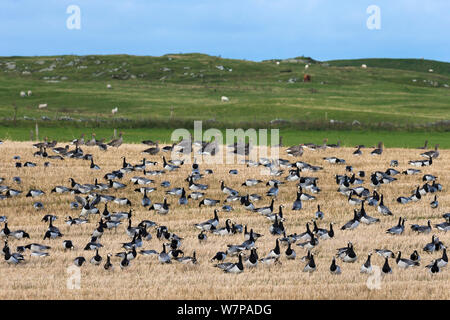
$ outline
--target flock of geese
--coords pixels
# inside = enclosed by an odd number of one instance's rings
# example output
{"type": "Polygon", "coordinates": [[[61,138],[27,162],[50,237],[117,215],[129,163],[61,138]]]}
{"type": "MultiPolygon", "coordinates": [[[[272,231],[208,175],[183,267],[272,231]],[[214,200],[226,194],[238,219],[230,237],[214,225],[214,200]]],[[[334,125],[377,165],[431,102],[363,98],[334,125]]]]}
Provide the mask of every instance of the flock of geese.
{"type": "MultiPolygon", "coordinates": [[[[394,215],[386,205],[382,189],[382,185],[396,182],[402,174],[420,176],[419,185],[407,195],[399,195],[396,201],[401,204],[423,201],[430,194],[433,198],[430,204],[432,209],[439,208],[437,195],[444,189],[436,176],[421,173],[439,157],[438,146],[433,150],[420,153],[423,159],[408,161],[409,165],[414,167],[401,172],[395,169],[399,163],[394,159],[387,170],[368,173],[356,170],[343,159],[335,157],[323,157],[324,161],[338,165],[345,165],[346,174],[335,176],[336,193],[347,199],[349,205],[354,207],[352,219],[337,228],[332,221],[327,228],[319,228],[318,223],[326,216],[319,204],[312,220],[305,224],[305,232],[288,234],[286,226],[288,220],[283,215],[284,205],[275,206],[275,201],[282,191],[279,187],[286,183],[295,183],[298,191],[292,197],[291,211],[301,211],[305,202],[316,200],[321,191],[317,177],[307,176],[324,168],[301,161],[259,159],[258,163],[246,159],[246,166],[251,167],[263,166],[269,168],[272,179],[265,181],[248,177],[240,184],[243,193],[219,180],[221,192],[227,197],[224,201],[208,197],[209,185],[199,182],[207,175],[215,175],[211,169],[203,169],[194,161],[189,174],[184,181],[177,177],[177,186],[173,187],[169,180],[160,183],[166,195],[161,202],[156,202],[148,196],[156,189],[152,176],[163,176],[168,172],[175,172],[185,165],[183,160],[167,160],[164,154],[160,163],[143,158],[140,163],[130,164],[122,156],[120,167],[104,175],[102,184],[97,177],[93,184],[77,182],[70,177],[68,186],[58,185],[49,190],[32,189],[25,192],[5,184],[9,179],[19,187],[23,181],[20,177],[0,177],[0,200],[24,196],[36,199],[49,192],[55,196],[69,193],[74,195],[74,201],[67,203],[67,210],[78,213],[77,217],[66,216],[65,222],[71,228],[90,223],[92,216],[97,221],[90,235],[86,235],[86,244],[83,250],[96,252],[90,257],[78,256],[72,262],[79,267],[88,262],[94,265],[102,265],[105,270],[113,270],[117,265],[122,269],[127,269],[138,255],[155,256],[161,264],[179,263],[196,265],[198,261],[195,250],[189,257],[182,250],[183,237],[153,221],[145,219],[133,225],[134,210],[143,208],[158,215],[167,215],[193,201],[198,201],[198,207],[211,207],[212,218],[190,226],[198,231],[198,242],[208,244],[208,237],[221,237],[242,234],[243,242],[231,244],[208,259],[212,266],[226,273],[241,273],[247,268],[254,268],[260,265],[278,265],[282,257],[289,260],[298,259],[295,249],[300,247],[306,254],[298,260],[304,263],[303,272],[312,272],[317,269],[314,250],[324,241],[332,241],[336,231],[355,230],[361,226],[379,223],[381,218],[394,215]],[[251,227],[221,217],[236,208],[260,216],[270,222],[268,233],[274,236],[274,248],[262,256],[257,247],[258,239],[264,236],[251,227]],[[123,252],[108,253],[104,259],[100,253],[105,250],[101,240],[103,233],[112,231],[126,233],[130,241],[122,244],[123,252]],[[129,186],[142,195],[141,204],[132,203],[128,198],[106,194],[110,192],[130,191],[129,186]],[[162,242],[154,250],[143,249],[146,242],[150,241],[154,236],[162,242]],[[263,196],[251,192],[251,188],[266,183],[267,191],[263,196]],[[111,212],[108,207],[109,202],[128,207],[125,211],[111,212]],[[259,208],[254,203],[266,199],[270,204],[259,208]],[[366,210],[370,207],[374,208],[374,212],[378,217],[369,216],[366,210]],[[176,202],[168,204],[168,197],[177,198],[176,202]],[[130,174],[129,183],[125,182],[130,174]],[[285,169],[289,173],[283,176],[285,169]],[[232,262],[228,257],[235,257],[232,262]]],[[[427,225],[405,225],[406,217],[399,217],[397,225],[387,229],[386,233],[396,237],[402,235],[407,227],[419,234],[432,234],[430,242],[408,254],[383,248],[369,252],[360,269],[361,273],[372,273],[371,255],[379,254],[385,261],[382,270],[383,274],[392,273],[390,258],[401,269],[419,267],[422,262],[419,252],[431,253],[442,252],[440,257],[427,263],[425,268],[432,274],[441,272],[448,262],[446,247],[436,234],[450,230],[450,213],[445,213],[441,222],[432,224],[429,219],[427,225]]],[[[12,249],[11,243],[18,239],[30,239],[30,235],[24,230],[11,230],[6,216],[1,216],[0,221],[3,225],[0,234],[4,239],[4,246],[1,252],[5,263],[16,265],[26,262],[24,255],[28,250],[30,256],[45,257],[50,255],[53,241],[69,252],[75,248],[73,242],[61,233],[55,222],[58,216],[46,214],[41,221],[49,226],[41,239],[52,245],[32,243],[12,249]]],[[[95,133],[88,142],[82,137],[73,141],[74,149],[70,150],[70,146],[56,147],[56,141],[36,143],[33,147],[39,149],[33,156],[54,160],[61,160],[69,158],[89,160],[91,170],[100,170],[92,155],[83,151],[84,146],[97,146],[102,150],[107,150],[107,146],[118,147],[122,144],[122,132],[118,138],[106,144],[95,139],[95,133]]],[[[157,141],[146,140],[142,142],[150,148],[143,150],[143,154],[156,156],[160,153],[169,153],[176,150],[183,155],[192,152],[192,141],[185,140],[173,145],[160,148],[157,141]]],[[[336,254],[330,258],[329,273],[341,274],[343,269],[338,265],[338,259],[344,263],[354,263],[358,257],[353,243],[349,241],[346,247],[336,249],[336,254]]],[[[340,148],[340,143],[328,145],[325,140],[323,145],[307,144],[296,145],[286,149],[287,154],[294,157],[301,157],[305,150],[314,150],[340,148]]],[[[212,142],[198,142],[200,154],[215,155],[218,146],[212,142]]],[[[228,147],[235,153],[249,154],[249,145],[236,143],[228,147]]],[[[36,163],[28,162],[21,164],[19,156],[14,156],[15,167],[36,167],[36,163]]],[[[383,154],[382,142],[370,152],[371,157],[383,154]]],[[[351,156],[361,156],[365,147],[359,144],[351,156]]],[[[37,200],[32,206],[37,210],[42,210],[46,205],[37,200]]],[[[238,169],[229,170],[229,175],[239,175],[238,169]]]]}

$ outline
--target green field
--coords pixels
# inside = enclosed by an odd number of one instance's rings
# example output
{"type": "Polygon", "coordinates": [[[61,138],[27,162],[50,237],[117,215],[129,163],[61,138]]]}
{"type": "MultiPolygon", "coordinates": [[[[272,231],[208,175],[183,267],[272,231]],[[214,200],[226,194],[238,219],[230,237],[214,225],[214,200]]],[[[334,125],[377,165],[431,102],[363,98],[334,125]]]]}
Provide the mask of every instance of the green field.
{"type": "Polygon", "coordinates": [[[28,140],[37,122],[39,126],[39,138],[47,137],[63,141],[73,139],[84,131],[88,136],[95,131],[98,137],[111,138],[113,129],[124,130],[126,142],[136,142],[150,138],[168,142],[172,130],[176,128],[192,128],[192,120],[204,120],[204,127],[227,128],[280,128],[285,144],[304,142],[320,142],[327,137],[332,144],[340,139],[344,145],[352,146],[359,143],[373,145],[382,139],[386,146],[413,147],[421,145],[426,138],[432,143],[440,143],[442,148],[450,148],[450,63],[425,60],[403,59],[372,59],[319,62],[308,58],[256,62],[228,59],[200,54],[171,54],[159,57],[118,55],[98,56],[0,57],[0,139],[28,140]],[[302,82],[304,73],[310,74],[313,80],[309,83],[302,82]],[[32,91],[32,96],[20,97],[20,91],[32,91]],[[38,109],[38,104],[48,104],[47,109],[38,109]],[[227,96],[231,101],[221,102],[221,96],[227,96]],[[111,110],[116,107],[120,110],[113,117],[111,110]],[[305,71],[305,62],[311,62],[309,69],[305,71]],[[367,70],[360,67],[364,63],[368,65],[367,70]],[[70,120],[57,120],[63,117],[70,120]]]}

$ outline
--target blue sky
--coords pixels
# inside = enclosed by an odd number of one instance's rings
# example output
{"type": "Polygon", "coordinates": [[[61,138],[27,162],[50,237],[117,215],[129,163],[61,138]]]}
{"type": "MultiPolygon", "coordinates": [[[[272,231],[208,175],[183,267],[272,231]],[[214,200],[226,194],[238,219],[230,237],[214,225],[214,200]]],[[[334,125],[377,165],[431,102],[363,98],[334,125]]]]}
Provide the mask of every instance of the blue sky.
{"type": "Polygon", "coordinates": [[[168,53],[200,52],[224,57],[259,61],[264,59],[293,57],[303,55],[320,60],[381,57],[394,58],[421,58],[450,61],[450,0],[342,0],[129,0],[0,0],[0,56],[23,55],[90,54],[129,54],[158,56],[168,53]],[[65,12],[69,5],[78,5],[81,11],[81,30],[71,30],[66,27],[66,21],[71,15],[65,12]],[[380,30],[369,30],[365,24],[370,15],[365,11],[369,5],[376,5],[380,7],[381,25],[380,30]]]}

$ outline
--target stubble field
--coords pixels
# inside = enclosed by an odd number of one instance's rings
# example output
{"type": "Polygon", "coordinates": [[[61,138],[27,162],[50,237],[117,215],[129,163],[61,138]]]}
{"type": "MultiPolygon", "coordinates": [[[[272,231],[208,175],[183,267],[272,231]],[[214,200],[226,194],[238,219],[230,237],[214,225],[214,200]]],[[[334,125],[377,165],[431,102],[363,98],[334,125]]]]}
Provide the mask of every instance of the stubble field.
{"type": "MultiPolygon", "coordinates": [[[[200,172],[211,168],[215,174],[205,176],[200,182],[209,185],[205,197],[221,200],[221,205],[216,207],[198,206],[199,201],[190,199],[187,206],[178,206],[178,197],[167,195],[171,211],[166,215],[159,215],[141,206],[142,194],[133,190],[138,187],[129,182],[132,176],[143,176],[142,172],[127,173],[121,182],[128,184],[125,189],[117,191],[109,190],[103,193],[130,199],[133,210],[132,225],[136,226],[143,219],[151,220],[184,238],[181,249],[189,256],[196,250],[198,265],[186,266],[175,261],[168,265],[159,264],[157,256],[136,256],[128,269],[122,271],[119,267],[120,258],[113,256],[114,271],[107,271],[88,262],[96,252],[83,250],[99,220],[99,215],[91,216],[88,224],[69,227],[64,221],[66,216],[78,217],[80,210],[70,210],[69,203],[74,200],[74,195],[49,193],[57,185],[70,186],[69,177],[80,183],[94,183],[95,178],[104,183],[103,175],[122,167],[122,155],[132,164],[138,164],[144,158],[158,162],[156,169],[161,169],[161,155],[151,156],[140,154],[146,146],[129,144],[103,152],[96,147],[83,147],[84,153],[91,153],[102,170],[94,171],[89,168],[90,161],[72,159],[54,160],[33,157],[32,143],[5,141],[0,147],[0,176],[6,179],[1,183],[24,192],[19,196],[0,201],[0,216],[7,216],[10,230],[24,229],[32,239],[9,240],[10,249],[15,252],[16,247],[30,243],[47,244],[51,246],[48,257],[32,257],[26,250],[24,263],[15,266],[7,264],[1,256],[0,265],[0,299],[450,299],[450,279],[447,266],[438,274],[432,276],[424,266],[442,255],[442,251],[432,254],[425,253],[422,249],[430,241],[433,233],[447,246],[450,242],[450,234],[435,229],[434,224],[444,221],[442,214],[449,212],[450,196],[447,190],[450,183],[450,151],[442,150],[432,166],[421,168],[422,173],[417,175],[397,175],[398,181],[378,188],[394,215],[390,217],[382,216],[372,207],[366,206],[367,214],[381,219],[379,223],[369,226],[362,224],[354,230],[341,231],[340,227],[353,217],[353,206],[348,203],[346,197],[336,191],[335,174],[345,174],[345,165],[328,164],[322,157],[333,156],[345,159],[357,171],[366,170],[364,186],[370,189],[370,172],[387,170],[392,159],[399,160],[399,172],[409,168],[408,161],[421,159],[418,149],[385,149],[381,156],[370,156],[370,149],[364,149],[361,157],[353,156],[350,148],[329,149],[320,151],[306,151],[301,158],[293,158],[280,151],[280,157],[294,162],[299,160],[324,167],[323,171],[302,173],[301,176],[318,176],[318,187],[322,190],[315,201],[304,201],[302,211],[291,211],[292,204],[296,197],[296,182],[286,182],[280,186],[280,192],[275,201],[275,213],[281,203],[285,205],[284,215],[287,234],[304,232],[306,223],[312,219],[319,203],[326,217],[317,223],[320,228],[329,228],[330,221],[335,223],[335,237],[330,240],[320,240],[314,251],[317,269],[313,274],[302,272],[305,264],[299,260],[307,251],[293,244],[298,257],[293,261],[288,261],[284,254],[286,247],[282,246],[281,264],[268,267],[261,264],[240,274],[225,274],[209,261],[217,251],[225,251],[228,244],[241,244],[245,235],[220,236],[208,233],[208,242],[200,244],[197,237],[200,231],[193,224],[212,218],[214,208],[220,209],[226,196],[220,189],[220,180],[241,194],[256,193],[264,197],[254,205],[260,207],[270,205],[270,198],[265,195],[269,187],[264,183],[273,178],[284,180],[288,170],[279,178],[261,174],[261,168],[249,168],[242,164],[200,164],[200,172]],[[360,267],[374,248],[386,248],[396,252],[400,250],[406,258],[416,249],[422,257],[420,266],[404,270],[399,268],[393,259],[389,261],[394,273],[380,278],[380,289],[369,289],[367,285],[368,275],[360,273],[360,267]],[[423,184],[422,177],[426,173],[436,175],[444,188],[438,195],[439,206],[436,210],[429,207],[434,195],[428,194],[417,203],[399,204],[394,200],[400,196],[409,196],[416,187],[423,184]],[[354,263],[337,262],[342,269],[342,275],[330,275],[329,266],[337,248],[345,247],[351,240],[359,259],[354,263]],[[68,289],[67,282],[71,274],[68,269],[76,256],[83,256],[88,260],[81,268],[81,289],[68,289]],[[54,225],[60,228],[63,237],[55,240],[42,240],[48,224],[40,220],[46,214],[58,215],[54,225]],[[399,216],[407,218],[405,233],[399,236],[387,235],[385,230],[397,224],[399,216]],[[434,227],[430,234],[419,235],[410,229],[410,224],[426,225],[428,218],[434,227]],[[38,164],[33,168],[15,168],[14,155],[21,155],[21,162],[32,161],[38,164]],[[24,195],[32,188],[43,190],[46,194],[37,198],[28,198],[24,195]],[[67,238],[73,241],[76,250],[64,252],[61,242],[67,238]],[[253,187],[240,186],[248,178],[260,179],[265,182],[253,187]],[[37,212],[32,205],[36,201],[42,201],[46,208],[37,212]],[[21,176],[22,184],[18,185],[11,180],[15,176],[21,176]],[[229,175],[229,169],[239,169],[238,175],[229,175]],[[51,167],[43,167],[46,160],[51,162],[51,167]]],[[[234,222],[247,225],[265,236],[255,241],[260,259],[275,246],[276,237],[269,233],[270,221],[259,214],[247,211],[237,202],[232,202],[234,212],[219,212],[220,228],[228,217],[234,222]]],[[[153,202],[162,202],[167,189],[160,186],[161,181],[169,180],[172,187],[185,187],[189,195],[188,184],[184,179],[191,173],[191,164],[185,164],[177,171],[158,176],[149,176],[157,190],[148,195],[153,202]]],[[[100,241],[104,246],[99,252],[105,262],[107,254],[123,251],[121,244],[131,240],[126,233],[127,222],[123,221],[116,231],[106,230],[100,241]]],[[[161,251],[163,241],[158,240],[154,229],[149,230],[154,238],[140,248],[161,251]]],[[[112,203],[107,206],[111,212],[128,211],[128,207],[112,203]]],[[[374,253],[371,264],[382,267],[384,259],[374,253]]],[[[227,257],[227,261],[237,261],[237,257],[227,257]]],[[[104,203],[97,206],[103,212],[104,203]]]]}

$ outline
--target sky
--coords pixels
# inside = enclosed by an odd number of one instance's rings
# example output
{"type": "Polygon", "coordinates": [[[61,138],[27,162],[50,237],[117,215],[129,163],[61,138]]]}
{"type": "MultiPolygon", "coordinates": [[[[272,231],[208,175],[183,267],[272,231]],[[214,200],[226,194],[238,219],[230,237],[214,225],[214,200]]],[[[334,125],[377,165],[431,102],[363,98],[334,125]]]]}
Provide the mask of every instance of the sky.
{"type": "Polygon", "coordinates": [[[367,58],[422,58],[450,62],[450,0],[444,0],[307,0],[101,0],[0,0],[0,56],[24,56],[78,54],[125,54],[159,56],[170,53],[188,53],[197,52],[228,58],[258,61],[269,59],[281,59],[305,55],[320,60],[367,58]],[[73,6],[79,7],[79,15],[74,11],[66,11],[73,6]],[[374,6],[379,9],[378,13],[368,10],[374,6]]]}

